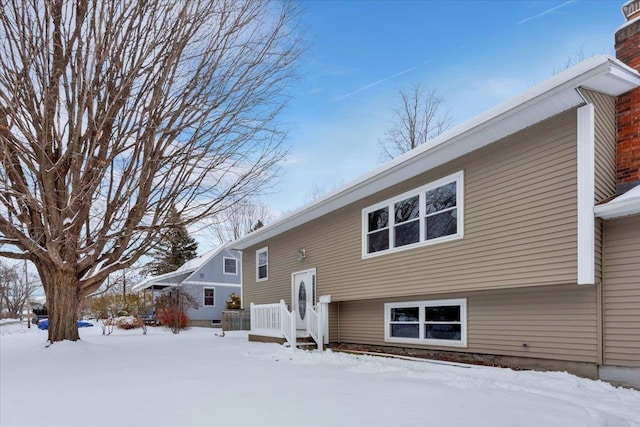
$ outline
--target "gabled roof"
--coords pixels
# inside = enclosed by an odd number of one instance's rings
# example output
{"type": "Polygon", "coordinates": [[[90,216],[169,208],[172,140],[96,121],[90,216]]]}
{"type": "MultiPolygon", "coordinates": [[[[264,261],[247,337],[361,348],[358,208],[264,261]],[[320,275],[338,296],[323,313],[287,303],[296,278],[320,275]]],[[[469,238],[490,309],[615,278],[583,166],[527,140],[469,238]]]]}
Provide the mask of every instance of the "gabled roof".
{"type": "Polygon", "coordinates": [[[640,73],[615,59],[608,56],[596,56],[568,69],[425,143],[346,185],[339,188],[314,202],[299,209],[275,222],[263,227],[232,243],[231,248],[242,250],[396,184],[492,143],[569,109],[585,104],[587,100],[578,92],[581,87],[613,96],[618,96],[640,85],[640,73]]]}
{"type": "Polygon", "coordinates": [[[148,278],[132,287],[132,292],[137,292],[148,288],[154,285],[176,286],[192,277],[197,271],[225,249],[234,250],[229,247],[230,243],[229,242],[217,248],[207,252],[188,261],[176,270],[175,271],[148,278]]]}
{"type": "Polygon", "coordinates": [[[605,219],[612,219],[632,215],[636,215],[640,214],[640,184],[632,188],[632,189],[608,202],[594,207],[594,212],[596,216],[605,219]]]}

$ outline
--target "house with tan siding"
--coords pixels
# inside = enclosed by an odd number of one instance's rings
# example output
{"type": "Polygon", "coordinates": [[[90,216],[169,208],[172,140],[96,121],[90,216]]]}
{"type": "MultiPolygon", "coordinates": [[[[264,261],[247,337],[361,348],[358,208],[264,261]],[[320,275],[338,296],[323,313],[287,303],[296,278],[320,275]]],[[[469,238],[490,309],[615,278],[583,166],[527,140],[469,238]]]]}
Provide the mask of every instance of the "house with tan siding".
{"type": "Polygon", "coordinates": [[[242,251],[244,305],[252,311],[250,339],[297,342],[309,336],[319,345],[355,351],[383,352],[526,368],[566,370],[586,377],[603,378],[640,385],[640,106],[640,20],[632,14],[638,13],[640,0],[625,3],[628,22],[616,33],[617,59],[604,56],[590,58],[415,149],[305,207],[232,243],[232,248],[242,251]]]}

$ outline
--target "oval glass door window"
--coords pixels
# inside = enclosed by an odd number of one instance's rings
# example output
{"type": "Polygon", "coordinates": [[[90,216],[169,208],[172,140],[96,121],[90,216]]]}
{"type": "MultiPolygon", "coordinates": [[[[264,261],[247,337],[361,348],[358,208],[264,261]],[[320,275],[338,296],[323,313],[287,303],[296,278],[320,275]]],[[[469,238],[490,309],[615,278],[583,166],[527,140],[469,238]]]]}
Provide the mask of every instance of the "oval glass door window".
{"type": "Polygon", "coordinates": [[[301,281],[299,286],[298,301],[299,315],[301,320],[304,320],[306,313],[306,287],[304,281],[301,281]]]}

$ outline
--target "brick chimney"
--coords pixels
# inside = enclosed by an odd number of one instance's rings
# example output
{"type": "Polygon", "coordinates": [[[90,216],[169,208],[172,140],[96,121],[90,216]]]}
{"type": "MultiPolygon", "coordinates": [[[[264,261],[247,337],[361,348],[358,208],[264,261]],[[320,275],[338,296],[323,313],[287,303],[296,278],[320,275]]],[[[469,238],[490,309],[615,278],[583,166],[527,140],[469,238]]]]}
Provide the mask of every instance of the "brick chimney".
{"type": "MultiPolygon", "coordinates": [[[[617,101],[617,126],[618,130],[617,143],[617,190],[620,195],[636,185],[640,184],[640,87],[620,96],[617,101]]],[[[615,42],[616,58],[633,68],[640,71],[640,0],[629,0],[621,8],[627,22],[615,33],[615,42]]]]}

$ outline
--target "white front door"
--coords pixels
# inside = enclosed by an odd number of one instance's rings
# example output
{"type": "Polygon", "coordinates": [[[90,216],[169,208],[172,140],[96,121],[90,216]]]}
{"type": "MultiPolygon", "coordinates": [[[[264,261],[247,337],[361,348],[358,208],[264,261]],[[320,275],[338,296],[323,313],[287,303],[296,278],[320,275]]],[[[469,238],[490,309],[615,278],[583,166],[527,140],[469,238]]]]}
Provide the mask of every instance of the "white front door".
{"type": "Polygon", "coordinates": [[[307,319],[306,312],[306,307],[313,307],[315,299],[315,269],[294,273],[293,272],[292,300],[293,310],[295,310],[296,316],[296,325],[297,329],[306,329],[306,323],[307,319]]]}

